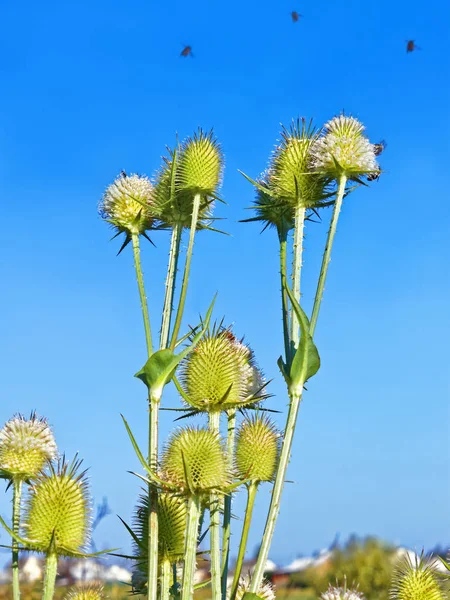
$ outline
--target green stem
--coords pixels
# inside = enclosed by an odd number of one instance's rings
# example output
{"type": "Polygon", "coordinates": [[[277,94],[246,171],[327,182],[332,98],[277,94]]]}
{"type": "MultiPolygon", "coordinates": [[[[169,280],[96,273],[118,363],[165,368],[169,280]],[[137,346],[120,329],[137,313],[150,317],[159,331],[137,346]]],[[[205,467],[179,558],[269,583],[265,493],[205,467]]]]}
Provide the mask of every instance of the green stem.
{"type": "MultiPolygon", "coordinates": [[[[20,521],[20,512],[21,502],[22,486],[23,482],[19,479],[13,479],[13,502],[12,525],[13,530],[15,534],[19,535],[20,521]]],[[[19,546],[17,541],[13,537],[12,542],[12,576],[13,600],[20,600],[19,568],[19,546]]]]}
{"type": "Polygon", "coordinates": [[[182,224],[176,224],[173,228],[172,232],[168,267],[165,288],[165,295],[163,312],[160,339],[160,348],[166,348],[168,344],[169,340],[171,319],[173,307],[173,299],[175,290],[176,278],[181,239],[182,235],[182,224]]]}
{"type": "Polygon", "coordinates": [[[160,600],[169,600],[170,598],[171,577],[172,573],[172,569],[170,561],[164,560],[161,565],[160,586],[160,600]]]}
{"type": "MultiPolygon", "coordinates": [[[[295,213],[294,245],[293,252],[292,279],[293,293],[300,305],[300,285],[302,264],[303,250],[304,225],[305,219],[305,207],[297,206],[295,213]]],[[[291,328],[291,338],[294,348],[298,347],[300,335],[298,318],[292,309],[291,328]]]]}
{"type": "MultiPolygon", "coordinates": [[[[282,446],[278,468],[272,492],[271,500],[263,537],[262,542],[252,578],[250,586],[248,591],[256,594],[263,580],[264,571],[274,533],[276,522],[280,508],[281,497],[291,453],[293,437],[300,403],[302,396],[292,396],[289,408],[285,433],[282,446]]],[[[300,385],[300,389],[304,386],[300,385]]]]}
{"type": "Polygon", "coordinates": [[[247,545],[248,538],[253,512],[254,505],[258,487],[258,482],[251,482],[248,488],[248,495],[246,508],[238,555],[235,567],[235,571],[231,590],[230,599],[235,600],[238,587],[247,545]]]}
{"type": "MultiPolygon", "coordinates": [[[[221,600],[221,564],[220,541],[220,502],[218,493],[212,492],[210,495],[210,548],[211,570],[211,580],[212,600],[221,600]]],[[[209,412],[209,428],[211,432],[219,433],[220,425],[220,411],[215,412],[209,412]]]]}
{"type": "MultiPolygon", "coordinates": [[[[150,483],[149,488],[149,509],[148,546],[149,550],[148,561],[148,600],[157,600],[158,561],[158,537],[159,533],[158,514],[158,493],[156,487],[150,483]]],[[[158,463],[158,416],[159,402],[149,401],[149,441],[148,462],[150,467],[155,471],[158,463]]]]}
{"type": "Polygon", "coordinates": [[[42,600],[52,600],[54,595],[55,585],[56,580],[57,570],[58,557],[56,553],[49,553],[46,558],[46,565],[44,581],[44,586],[42,600]]]}
{"type": "Polygon", "coordinates": [[[182,286],[179,301],[176,317],[171,339],[170,347],[173,351],[175,347],[182,320],[186,300],[189,278],[194,243],[198,220],[201,198],[201,194],[196,194],[194,197],[189,239],[185,263],[182,286]]]}
{"type": "Polygon", "coordinates": [[[280,265],[281,287],[282,309],[282,318],[286,363],[290,365],[290,358],[291,350],[290,345],[289,322],[289,317],[288,298],[286,290],[287,272],[287,232],[280,230],[278,231],[280,244],[280,265]]]}
{"type": "Polygon", "coordinates": [[[313,336],[315,329],[323,296],[326,277],[331,256],[331,252],[336,231],[338,219],[341,209],[347,181],[346,175],[342,174],[339,179],[338,190],[335,203],[329,231],[328,234],[319,277],[310,324],[310,334],[313,336]]]}
{"type": "Polygon", "coordinates": [[[200,499],[195,496],[188,498],[188,509],[186,533],[184,563],[182,586],[181,600],[192,600],[194,593],[194,579],[196,564],[197,540],[199,520],[200,519],[201,507],[200,499]]]}
{"type": "MultiPolygon", "coordinates": [[[[232,493],[225,495],[224,504],[223,529],[222,552],[222,569],[221,578],[222,600],[226,600],[227,592],[227,584],[229,564],[231,529],[231,515],[232,493]]],[[[227,437],[227,452],[228,468],[231,473],[233,469],[236,426],[236,408],[228,410],[227,437]]]]}
{"type": "Polygon", "coordinates": [[[147,301],[144,284],[143,275],[140,257],[140,252],[139,235],[135,233],[131,233],[134,258],[134,262],[138,286],[141,304],[142,313],[143,317],[147,349],[149,357],[152,353],[152,340],[150,322],[147,301]]]}

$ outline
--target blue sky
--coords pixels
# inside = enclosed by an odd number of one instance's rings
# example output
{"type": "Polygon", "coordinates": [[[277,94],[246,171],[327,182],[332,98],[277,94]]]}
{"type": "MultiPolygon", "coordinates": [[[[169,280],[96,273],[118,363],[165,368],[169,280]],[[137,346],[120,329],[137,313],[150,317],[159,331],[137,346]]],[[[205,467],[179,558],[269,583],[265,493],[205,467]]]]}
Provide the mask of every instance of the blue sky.
{"type": "MultiPolygon", "coordinates": [[[[275,233],[259,234],[258,225],[239,224],[253,198],[252,188],[237,172],[238,167],[254,177],[264,169],[282,124],[298,116],[312,117],[320,125],[342,109],[362,119],[373,142],[386,139],[388,146],[381,160],[385,175],[369,189],[359,190],[345,201],[316,337],[323,363],[303,402],[283,505],[271,556],[279,563],[327,545],[336,534],[372,534],[420,549],[449,541],[450,495],[448,339],[450,334],[448,261],[450,216],[447,199],[449,152],[449,95],[448,28],[450,9],[443,0],[364,3],[354,0],[343,3],[301,1],[212,3],[202,0],[187,2],[28,2],[5,2],[2,9],[0,122],[1,274],[0,421],[35,408],[52,422],[59,446],[70,456],[79,450],[90,470],[94,498],[107,496],[113,511],[129,521],[140,483],[126,472],[138,468],[118,414],[124,412],[142,445],[146,435],[146,389],[132,376],[145,360],[144,340],[130,252],[115,257],[118,246],[95,212],[104,187],[123,169],[153,175],[166,146],[202,127],[214,127],[227,159],[222,193],[229,205],[216,208],[230,237],[207,233],[198,235],[185,323],[193,323],[218,290],[217,317],[224,315],[251,344],[268,379],[273,377],[271,408],[286,409],[286,394],[275,363],[282,349],[275,233]],[[405,40],[414,38],[422,50],[406,55],[405,40]],[[192,45],[194,58],[179,57],[184,44],[192,45]],[[305,16],[295,25],[289,17],[294,8],[305,16]]],[[[157,248],[145,244],[143,258],[155,330],[159,321],[169,237],[160,232],[154,236],[157,248]]],[[[307,226],[303,303],[310,310],[329,217],[325,212],[323,223],[307,226]]],[[[97,531],[96,543],[128,548],[128,538],[116,516],[109,516],[97,531]]],[[[261,495],[248,547],[253,548],[261,537],[268,491],[261,495]]],[[[162,413],[162,439],[171,427],[171,413],[162,413]]],[[[0,514],[9,514],[9,496],[0,495],[0,514]]],[[[177,397],[171,388],[164,403],[176,407],[177,397]]],[[[243,498],[236,499],[235,512],[242,510],[243,498]]]]}

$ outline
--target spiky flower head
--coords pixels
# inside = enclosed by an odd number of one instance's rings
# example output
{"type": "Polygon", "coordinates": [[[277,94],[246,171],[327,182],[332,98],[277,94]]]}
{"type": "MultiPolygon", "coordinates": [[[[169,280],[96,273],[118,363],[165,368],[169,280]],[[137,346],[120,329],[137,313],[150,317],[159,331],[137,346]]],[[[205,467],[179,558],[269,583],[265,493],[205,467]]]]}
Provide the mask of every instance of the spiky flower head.
{"type": "Polygon", "coordinates": [[[318,171],[323,172],[333,177],[337,177],[343,174],[351,179],[363,175],[380,171],[376,158],[375,145],[371,143],[364,134],[365,128],[361,122],[352,117],[341,115],[333,118],[324,126],[324,134],[315,140],[312,150],[312,166],[318,171]]]}
{"type": "Polygon", "coordinates": [[[254,203],[251,207],[255,214],[252,218],[241,220],[245,222],[259,221],[264,223],[263,231],[269,227],[275,227],[280,234],[286,234],[295,226],[295,208],[289,203],[276,197],[271,193],[270,186],[270,177],[265,172],[257,182],[256,193],[254,203]]]}
{"type": "Polygon", "coordinates": [[[345,587],[335,587],[330,585],[327,591],[321,594],[321,600],[364,600],[363,594],[354,589],[347,589],[345,585],[345,587]]]}
{"type": "Polygon", "coordinates": [[[25,480],[37,476],[46,463],[56,457],[57,449],[52,431],[46,420],[32,413],[28,420],[22,415],[18,415],[9,420],[0,431],[0,476],[11,479],[20,479],[25,480]]]}
{"type": "Polygon", "coordinates": [[[413,561],[408,553],[404,558],[400,559],[394,573],[393,581],[390,596],[391,600],[443,600],[447,597],[443,590],[439,580],[435,562],[430,560],[426,560],[422,555],[419,559],[416,554],[413,561]]]}
{"type": "Polygon", "coordinates": [[[134,174],[128,175],[123,172],[105,191],[99,206],[99,213],[101,217],[112,225],[119,233],[123,232],[128,236],[132,234],[143,234],[152,227],[154,218],[153,197],[153,186],[147,177],[134,174]]]}
{"type": "MultiPolygon", "coordinates": [[[[275,600],[276,596],[275,593],[275,589],[272,583],[265,579],[262,581],[256,596],[261,600],[275,600]]],[[[250,584],[251,578],[250,573],[246,575],[241,577],[237,590],[235,600],[242,600],[244,594],[248,591],[250,584]]]]}
{"type": "Polygon", "coordinates": [[[195,194],[200,194],[210,196],[215,194],[221,182],[223,167],[223,156],[220,146],[214,137],[212,129],[207,135],[200,129],[193,136],[186,139],[182,144],[180,148],[177,166],[176,177],[177,188],[195,194]]]}
{"type": "Polygon", "coordinates": [[[88,539],[90,532],[90,518],[91,514],[86,475],[86,471],[79,472],[81,461],[76,458],[69,464],[64,457],[55,465],[51,464],[48,473],[41,473],[32,485],[26,507],[23,523],[23,527],[30,544],[32,550],[47,553],[52,550],[59,555],[70,556],[76,556],[81,552],[88,539]]]}
{"type": "Polygon", "coordinates": [[[243,479],[249,479],[255,481],[272,481],[277,467],[280,449],[280,435],[272,421],[265,416],[254,415],[245,419],[237,432],[235,462],[238,475],[243,479]]]}
{"type": "Polygon", "coordinates": [[[219,435],[204,428],[196,428],[188,427],[177,431],[173,433],[165,449],[162,459],[162,471],[164,479],[180,487],[180,492],[189,495],[201,495],[212,490],[219,490],[225,488],[230,481],[230,475],[228,471],[225,451],[219,435]]]}
{"type": "Polygon", "coordinates": [[[71,588],[67,594],[65,595],[63,600],[104,600],[103,585],[89,584],[71,588]]]}
{"type": "Polygon", "coordinates": [[[187,403],[197,410],[211,412],[246,406],[261,400],[266,396],[261,392],[264,386],[262,374],[255,364],[252,350],[245,344],[237,339],[230,329],[219,326],[206,333],[194,350],[182,364],[180,378],[184,392],[183,397],[187,403]]]}

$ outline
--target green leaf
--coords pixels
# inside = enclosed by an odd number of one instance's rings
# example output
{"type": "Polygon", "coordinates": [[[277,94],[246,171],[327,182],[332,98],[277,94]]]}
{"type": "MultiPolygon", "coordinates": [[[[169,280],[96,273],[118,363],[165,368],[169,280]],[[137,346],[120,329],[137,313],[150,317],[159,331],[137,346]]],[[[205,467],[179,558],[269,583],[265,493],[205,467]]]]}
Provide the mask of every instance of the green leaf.
{"type": "Polygon", "coordinates": [[[290,392],[295,395],[301,395],[303,391],[303,387],[305,382],[317,373],[320,367],[320,357],[317,349],[309,332],[309,321],[305,313],[295,298],[292,292],[286,283],[285,288],[291,302],[294,311],[299,321],[301,334],[299,345],[295,352],[290,369],[289,375],[290,385],[287,380],[290,392]]]}
{"type": "Polygon", "coordinates": [[[268,188],[262,185],[258,182],[254,180],[247,175],[243,172],[238,169],[238,172],[242,175],[253,185],[260,191],[265,194],[266,194],[271,197],[275,198],[276,197],[274,193],[268,188]]]}
{"type": "Polygon", "coordinates": [[[23,538],[22,538],[13,531],[6,523],[0,515],[0,523],[11,537],[18,543],[22,544],[25,548],[30,547],[33,545],[33,541],[27,540],[23,538]]]}

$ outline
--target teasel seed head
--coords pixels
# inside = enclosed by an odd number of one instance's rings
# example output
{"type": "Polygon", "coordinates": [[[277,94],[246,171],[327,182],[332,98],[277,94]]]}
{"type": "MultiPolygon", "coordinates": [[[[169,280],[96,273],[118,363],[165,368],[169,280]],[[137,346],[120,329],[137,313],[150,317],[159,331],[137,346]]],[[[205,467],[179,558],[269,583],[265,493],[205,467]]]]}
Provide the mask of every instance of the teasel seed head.
{"type": "Polygon", "coordinates": [[[123,232],[128,236],[132,234],[143,234],[152,227],[155,215],[153,205],[153,186],[147,177],[135,174],[127,175],[123,173],[107,188],[99,205],[99,215],[109,223],[119,232],[123,232]]]}
{"type": "Polygon", "coordinates": [[[56,465],[50,464],[49,473],[41,473],[33,483],[26,504],[23,525],[27,537],[31,542],[31,549],[39,552],[48,553],[52,551],[59,555],[70,556],[82,552],[90,533],[90,526],[91,510],[86,477],[86,472],[79,472],[81,461],[76,458],[69,465],[64,457],[56,465]]]}
{"type": "MultiPolygon", "coordinates": [[[[256,595],[260,600],[275,600],[276,596],[275,593],[275,589],[272,583],[264,579],[262,582],[256,595]]],[[[244,594],[248,591],[250,584],[251,578],[249,573],[240,579],[236,594],[236,600],[242,600],[244,594]]]]}
{"type": "Polygon", "coordinates": [[[274,424],[269,418],[257,414],[246,418],[240,426],[237,433],[236,444],[235,464],[238,475],[241,479],[249,479],[253,481],[272,481],[274,477],[278,463],[281,437],[274,424]]]}
{"type": "Polygon", "coordinates": [[[262,374],[255,364],[252,349],[234,336],[230,328],[214,327],[211,331],[207,332],[193,351],[182,364],[180,378],[184,393],[184,399],[189,405],[198,410],[210,412],[227,410],[231,408],[243,407],[263,399],[262,389],[264,385],[262,374]]]}
{"type": "Polygon", "coordinates": [[[390,595],[391,600],[445,600],[448,596],[444,593],[434,561],[415,556],[414,562],[408,555],[399,561],[395,570],[390,595]]]}
{"type": "Polygon", "coordinates": [[[188,427],[177,431],[173,433],[163,453],[161,467],[163,479],[178,486],[181,494],[200,496],[213,490],[223,490],[230,482],[231,476],[228,471],[225,451],[219,435],[204,428],[198,428],[188,427]]]}
{"type": "Polygon", "coordinates": [[[223,167],[223,156],[220,146],[214,136],[212,130],[206,135],[200,128],[197,133],[183,142],[180,148],[177,166],[176,177],[177,188],[181,191],[186,191],[192,194],[200,194],[208,196],[215,195],[221,182],[223,167]]]}
{"type": "Polygon", "coordinates": [[[322,593],[321,600],[365,600],[363,594],[354,589],[350,589],[350,590],[345,587],[335,587],[330,585],[326,592],[322,593]]]}
{"type": "Polygon", "coordinates": [[[375,147],[364,134],[364,125],[359,121],[352,117],[341,115],[330,120],[324,127],[324,135],[317,138],[313,146],[311,166],[318,171],[323,172],[334,178],[339,177],[342,173],[350,179],[375,172],[379,172],[380,169],[376,159],[375,147]]]}
{"type": "Polygon", "coordinates": [[[46,420],[32,413],[28,420],[22,415],[18,415],[9,420],[0,431],[0,476],[10,479],[20,479],[25,480],[35,477],[44,467],[47,462],[53,460],[57,454],[57,448],[52,431],[46,420]]]}
{"type": "Polygon", "coordinates": [[[102,600],[105,598],[102,585],[89,584],[71,588],[67,594],[65,595],[63,600],[102,600]]]}

